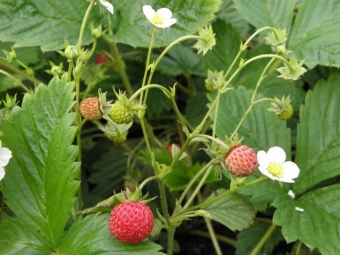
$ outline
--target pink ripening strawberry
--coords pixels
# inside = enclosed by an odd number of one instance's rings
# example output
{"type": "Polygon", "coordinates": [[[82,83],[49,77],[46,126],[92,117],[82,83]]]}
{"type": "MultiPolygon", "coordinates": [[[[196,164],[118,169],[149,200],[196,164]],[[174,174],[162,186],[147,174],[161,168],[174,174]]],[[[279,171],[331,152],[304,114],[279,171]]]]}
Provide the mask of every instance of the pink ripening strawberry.
{"type": "Polygon", "coordinates": [[[89,97],[91,98],[87,98],[81,102],[80,107],[80,112],[84,119],[93,121],[94,120],[98,120],[102,118],[103,114],[100,108],[100,102],[98,98],[96,97],[89,97]]]}
{"type": "Polygon", "coordinates": [[[230,172],[236,176],[241,177],[247,176],[253,174],[255,171],[258,163],[257,160],[256,155],[253,149],[247,146],[243,145],[237,145],[230,149],[225,158],[225,165],[230,171],[230,172]]]}

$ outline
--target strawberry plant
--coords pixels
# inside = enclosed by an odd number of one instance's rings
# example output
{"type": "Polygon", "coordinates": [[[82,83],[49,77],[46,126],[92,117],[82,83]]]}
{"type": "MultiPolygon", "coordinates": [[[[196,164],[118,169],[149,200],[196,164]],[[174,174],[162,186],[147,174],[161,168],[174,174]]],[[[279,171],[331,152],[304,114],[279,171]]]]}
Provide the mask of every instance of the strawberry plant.
{"type": "Polygon", "coordinates": [[[137,1],[91,0],[54,1],[50,0],[1,0],[0,8],[0,254],[26,255],[63,254],[68,255],[99,254],[218,254],[338,254],[340,249],[339,216],[340,117],[338,109],[340,102],[340,3],[336,0],[321,1],[313,0],[260,1],[250,0],[143,0],[137,1]]]}

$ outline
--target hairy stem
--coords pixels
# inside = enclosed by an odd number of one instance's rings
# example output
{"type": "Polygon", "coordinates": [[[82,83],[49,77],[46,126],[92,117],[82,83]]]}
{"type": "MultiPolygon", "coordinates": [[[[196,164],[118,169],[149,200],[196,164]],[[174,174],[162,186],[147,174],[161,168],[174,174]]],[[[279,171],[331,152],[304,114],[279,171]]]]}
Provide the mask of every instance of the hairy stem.
{"type": "Polygon", "coordinates": [[[273,224],[268,228],[268,229],[264,235],[255,247],[250,254],[251,255],[257,255],[266,242],[270,237],[273,232],[276,228],[277,226],[273,224]]]}

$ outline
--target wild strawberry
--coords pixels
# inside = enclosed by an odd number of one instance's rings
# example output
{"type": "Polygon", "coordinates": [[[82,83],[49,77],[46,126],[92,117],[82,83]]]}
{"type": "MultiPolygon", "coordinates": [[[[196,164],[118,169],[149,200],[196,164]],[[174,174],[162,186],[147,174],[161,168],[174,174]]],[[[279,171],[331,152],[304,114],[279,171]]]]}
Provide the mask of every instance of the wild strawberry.
{"type": "Polygon", "coordinates": [[[103,114],[100,108],[100,103],[98,98],[96,97],[90,97],[92,98],[88,98],[82,101],[80,105],[80,112],[84,119],[93,121],[94,120],[98,120],[102,118],[103,114]]]}
{"type": "Polygon", "coordinates": [[[111,118],[115,123],[120,124],[128,123],[132,121],[133,117],[133,111],[122,103],[123,102],[117,101],[112,105],[111,112],[111,118]]]}
{"type": "Polygon", "coordinates": [[[284,109],[278,114],[277,115],[280,120],[287,120],[291,118],[293,114],[294,111],[292,105],[288,104],[290,105],[287,105],[285,109],[284,109]]]}
{"type": "MultiPolygon", "coordinates": [[[[172,152],[172,148],[173,144],[169,144],[167,147],[167,152],[168,150],[171,154],[172,152]]],[[[181,147],[179,144],[178,144],[174,144],[180,151],[181,147]]]]}
{"type": "Polygon", "coordinates": [[[109,228],[112,233],[119,241],[131,244],[139,243],[151,234],[154,224],[154,217],[149,207],[145,204],[141,202],[135,202],[127,201],[129,202],[124,202],[116,206],[111,212],[109,224],[109,228]]]}
{"type": "Polygon", "coordinates": [[[225,166],[229,169],[231,173],[239,177],[247,176],[252,174],[255,170],[257,165],[257,160],[256,155],[253,149],[247,146],[243,145],[237,145],[232,148],[229,151],[226,156],[225,161],[225,166]]]}
{"type": "Polygon", "coordinates": [[[121,133],[113,135],[109,135],[108,133],[107,138],[117,144],[122,144],[126,141],[127,137],[127,132],[123,133],[121,133]]]}
{"type": "Polygon", "coordinates": [[[101,64],[106,62],[106,60],[107,60],[105,55],[98,55],[96,58],[95,63],[97,64],[101,64]]]}

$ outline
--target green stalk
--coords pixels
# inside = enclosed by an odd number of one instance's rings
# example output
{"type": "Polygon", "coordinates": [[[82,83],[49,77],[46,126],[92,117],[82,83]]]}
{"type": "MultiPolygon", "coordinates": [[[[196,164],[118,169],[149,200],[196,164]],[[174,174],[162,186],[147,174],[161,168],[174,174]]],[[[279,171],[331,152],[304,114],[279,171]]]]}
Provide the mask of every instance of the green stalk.
{"type": "MultiPolygon", "coordinates": [[[[218,112],[220,100],[220,96],[216,98],[218,99],[217,100],[215,108],[216,108],[215,111],[213,125],[212,131],[212,135],[214,138],[216,134],[215,131],[216,133],[216,128],[218,116],[218,112]]],[[[220,89],[219,87],[217,94],[220,94],[220,89]]]]}
{"type": "Polygon", "coordinates": [[[178,44],[183,41],[191,39],[199,39],[200,37],[201,36],[193,35],[188,35],[179,38],[171,43],[164,49],[160,55],[153,64],[151,69],[148,81],[148,83],[151,83],[152,78],[154,73],[157,66],[161,60],[168,52],[171,48],[177,44],[178,44]]]}
{"type": "Polygon", "coordinates": [[[73,61],[72,60],[68,62],[69,64],[67,76],[67,81],[71,81],[71,77],[73,68],[73,61]]]}
{"type": "Polygon", "coordinates": [[[111,53],[114,59],[120,75],[124,85],[127,92],[130,96],[133,95],[134,91],[133,92],[132,86],[126,72],[125,63],[120,54],[118,49],[117,44],[108,37],[104,35],[102,35],[102,37],[109,45],[111,53]]]}
{"type": "Polygon", "coordinates": [[[243,115],[241,119],[233,132],[230,137],[230,139],[233,139],[236,135],[239,129],[242,125],[245,119],[248,115],[253,107],[256,103],[257,102],[254,102],[256,94],[264,78],[264,76],[268,69],[275,60],[273,57],[268,63],[262,72],[258,80],[256,85],[252,96],[250,105],[243,115]]]}
{"type": "Polygon", "coordinates": [[[32,82],[33,84],[36,80],[37,83],[42,83],[42,82],[34,78],[25,72],[16,67],[11,65],[4,61],[0,59],[0,66],[3,66],[4,68],[9,70],[22,76],[26,79],[32,82]]]}
{"type": "Polygon", "coordinates": [[[268,229],[264,235],[253,250],[252,251],[250,254],[251,255],[257,255],[266,242],[270,237],[273,232],[276,228],[276,225],[272,224],[268,229]]]}
{"type": "MultiPolygon", "coordinates": [[[[182,193],[180,198],[178,200],[177,204],[180,205],[183,201],[186,196],[190,190],[191,188],[197,180],[208,168],[212,166],[215,161],[212,160],[201,169],[190,181],[186,186],[186,187],[182,193]]],[[[209,172],[208,170],[207,172],[209,172]]],[[[175,210],[176,212],[176,209],[175,210]]]]}
{"type": "Polygon", "coordinates": [[[26,70],[31,70],[32,72],[30,76],[31,76],[33,81],[34,87],[38,86],[37,85],[37,82],[35,78],[35,76],[33,70],[29,68],[29,67],[19,60],[17,59],[15,59],[16,62],[26,70]]]}
{"type": "MultiPolygon", "coordinates": [[[[76,126],[78,127],[76,133],[76,143],[78,147],[78,150],[77,161],[81,163],[82,158],[81,145],[81,118],[79,108],[80,110],[80,77],[76,77],[75,79],[76,95],[76,102],[75,106],[76,118],[76,126]]],[[[82,206],[82,196],[81,187],[79,187],[78,192],[78,209],[81,210],[82,206]]],[[[81,184],[81,166],[80,166],[78,178],[78,179],[81,184]]]]}
{"type": "MultiPolygon", "coordinates": [[[[212,241],[217,255],[223,255],[223,254],[220,247],[219,242],[218,242],[216,234],[212,225],[211,220],[205,217],[204,218],[205,222],[209,233],[209,235],[212,241]]],[[[199,192],[198,197],[199,204],[203,202],[202,196],[199,192]]]]}
{"type": "Polygon", "coordinates": [[[167,229],[168,234],[167,245],[168,245],[167,250],[167,255],[173,255],[173,248],[174,244],[173,240],[174,242],[175,230],[177,228],[173,227],[169,227],[171,228],[167,229]]]}
{"type": "Polygon", "coordinates": [[[1,73],[10,78],[20,85],[26,92],[30,93],[30,92],[29,88],[18,79],[7,72],[1,69],[0,68],[0,73],[1,73]]]}
{"type": "MultiPolygon", "coordinates": [[[[207,164],[206,166],[201,169],[205,169],[207,165],[208,165],[207,170],[206,170],[204,175],[197,186],[193,193],[191,194],[189,199],[188,199],[186,203],[183,207],[182,210],[184,210],[189,207],[192,202],[200,190],[201,188],[204,184],[211,171],[214,168],[210,167],[212,166],[212,164],[207,164]]],[[[208,163],[211,163],[215,161],[212,161],[208,163]]],[[[196,179],[198,178],[193,178],[196,179]]],[[[202,172],[201,170],[200,172],[202,172]]]]}
{"type": "Polygon", "coordinates": [[[255,36],[263,31],[268,30],[273,30],[273,28],[271,27],[264,27],[256,31],[253,35],[249,37],[247,41],[244,43],[243,50],[245,50],[248,46],[248,45],[250,42],[255,36]]]}
{"type": "MultiPolygon", "coordinates": [[[[221,242],[222,242],[231,246],[235,246],[236,242],[236,241],[232,239],[222,235],[217,235],[215,234],[216,239],[221,242]]],[[[199,236],[209,238],[211,238],[210,234],[206,232],[197,230],[193,230],[195,231],[190,231],[190,234],[199,236]]]]}
{"type": "MultiPolygon", "coordinates": [[[[163,50],[163,51],[153,64],[152,64],[148,80],[148,84],[150,84],[154,73],[158,64],[165,55],[174,45],[178,44],[182,41],[190,39],[199,39],[200,37],[196,35],[187,35],[189,36],[184,36],[174,41],[163,50]]],[[[144,74],[142,86],[144,86],[146,81],[147,72],[149,68],[150,62],[150,58],[152,43],[153,43],[156,31],[154,28],[152,35],[150,44],[148,54],[146,65],[145,73],[144,74]]],[[[142,94],[140,102],[141,101],[145,104],[147,97],[147,92],[146,90],[146,95],[144,99],[142,94]]]]}
{"type": "MultiPolygon", "coordinates": [[[[142,83],[142,87],[144,87],[146,84],[146,78],[148,73],[150,62],[151,54],[152,50],[152,46],[155,38],[156,32],[157,31],[154,27],[151,35],[150,42],[147,55],[147,59],[146,61],[144,74],[142,83]]],[[[144,105],[146,102],[147,95],[144,99],[144,93],[142,93],[140,97],[140,103],[141,101],[144,105]]],[[[146,92],[147,94],[147,91],[146,92]]]]}
{"type": "MultiPolygon", "coordinates": [[[[80,107],[80,82],[81,72],[80,72],[74,77],[75,81],[75,85],[76,99],[75,108],[76,118],[75,122],[77,127],[76,136],[76,141],[78,149],[78,154],[77,159],[80,164],[81,164],[82,155],[81,148],[81,118],[79,109],[80,107]]],[[[92,0],[84,16],[80,30],[77,46],[78,49],[82,48],[81,47],[83,34],[84,34],[85,26],[92,8],[96,0],[92,0]]],[[[81,210],[82,206],[82,197],[81,186],[78,190],[78,209],[81,210]]],[[[81,184],[81,165],[80,167],[78,179],[81,184]]],[[[71,70],[70,67],[69,70],[71,70]]]]}
{"type": "Polygon", "coordinates": [[[82,40],[85,28],[88,18],[93,6],[96,1],[97,0],[92,0],[89,5],[85,14],[83,20],[80,30],[79,36],[78,39],[77,48],[81,49],[80,48],[82,43],[82,40]]]}
{"type": "MultiPolygon", "coordinates": [[[[169,227],[170,225],[170,218],[169,213],[167,207],[166,201],[165,190],[163,182],[158,179],[159,191],[160,189],[160,194],[162,209],[164,216],[168,225],[169,227]]],[[[145,140],[146,145],[148,153],[151,159],[152,164],[154,164],[155,160],[153,152],[152,152],[148,137],[147,130],[145,124],[144,118],[139,118],[145,140]]],[[[155,170],[154,168],[155,174],[157,177],[157,174],[155,170]]]]}
{"type": "Polygon", "coordinates": [[[194,206],[189,208],[182,212],[184,212],[191,211],[205,207],[206,207],[216,202],[226,196],[232,193],[245,188],[256,184],[266,179],[266,176],[261,176],[261,177],[251,182],[247,183],[242,186],[236,187],[231,190],[227,190],[223,193],[219,195],[212,199],[210,199],[207,201],[199,205],[194,206]]]}

